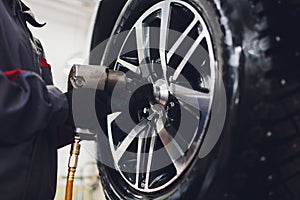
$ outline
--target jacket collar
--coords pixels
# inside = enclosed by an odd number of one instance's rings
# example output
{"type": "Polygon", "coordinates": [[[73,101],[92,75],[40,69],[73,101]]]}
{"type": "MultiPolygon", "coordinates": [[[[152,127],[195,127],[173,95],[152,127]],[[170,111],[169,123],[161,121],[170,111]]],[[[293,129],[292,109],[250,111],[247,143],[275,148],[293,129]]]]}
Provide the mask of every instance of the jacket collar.
{"type": "Polygon", "coordinates": [[[15,16],[19,14],[21,15],[22,19],[26,22],[30,23],[32,26],[37,27],[42,27],[46,24],[44,23],[42,24],[37,22],[34,16],[29,7],[24,4],[21,0],[6,0],[8,3],[8,5],[12,10],[13,15],[15,16]]]}
{"type": "Polygon", "coordinates": [[[22,10],[22,6],[20,1],[18,0],[8,0],[9,4],[10,8],[11,7],[13,14],[13,15],[17,15],[18,11],[18,10],[22,10]]]}

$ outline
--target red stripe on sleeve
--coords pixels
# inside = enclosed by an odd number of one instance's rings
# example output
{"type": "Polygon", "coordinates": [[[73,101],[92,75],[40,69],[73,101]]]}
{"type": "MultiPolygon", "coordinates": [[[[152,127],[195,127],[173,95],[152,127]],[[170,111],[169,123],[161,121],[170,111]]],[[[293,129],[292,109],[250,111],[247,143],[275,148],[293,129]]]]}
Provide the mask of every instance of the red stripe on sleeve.
{"type": "Polygon", "coordinates": [[[51,65],[49,64],[48,63],[46,59],[44,58],[43,58],[40,63],[41,68],[42,67],[49,68],[47,69],[51,70],[51,65]]]}
{"type": "Polygon", "coordinates": [[[8,79],[12,81],[16,81],[16,80],[18,77],[20,73],[24,72],[25,71],[21,69],[17,70],[13,70],[4,72],[5,75],[8,79]]]}

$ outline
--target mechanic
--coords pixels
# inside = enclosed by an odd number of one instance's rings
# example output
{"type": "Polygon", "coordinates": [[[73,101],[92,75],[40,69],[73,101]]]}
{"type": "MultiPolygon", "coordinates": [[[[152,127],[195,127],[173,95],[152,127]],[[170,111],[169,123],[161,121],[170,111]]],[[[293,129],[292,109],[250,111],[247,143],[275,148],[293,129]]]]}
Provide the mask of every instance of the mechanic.
{"type": "MultiPolygon", "coordinates": [[[[28,199],[49,200],[54,199],[56,186],[57,168],[57,148],[71,143],[74,139],[74,126],[72,110],[72,92],[76,91],[75,94],[85,94],[96,89],[95,108],[99,123],[110,111],[110,105],[116,108],[123,108],[128,102],[137,107],[144,107],[154,100],[153,91],[153,85],[144,80],[134,80],[127,77],[125,73],[118,71],[113,71],[104,66],[80,65],[74,65],[69,76],[69,89],[67,93],[63,93],[53,86],[51,68],[46,60],[41,43],[33,37],[27,26],[29,24],[35,27],[42,27],[46,24],[40,24],[36,21],[28,7],[20,0],[2,0],[0,4],[0,123],[0,154],[1,158],[0,173],[0,199],[18,199],[28,199]],[[131,98],[132,92],[141,87],[143,89],[131,98]],[[111,101],[111,95],[114,90],[116,100],[111,101]],[[83,77],[84,82],[80,81],[83,77]]],[[[76,125],[84,129],[88,128],[96,134],[98,125],[90,122],[80,113],[80,121],[77,115],[76,125]]],[[[75,98],[77,103],[85,105],[81,98],[75,98]]]]}
{"type": "MultiPolygon", "coordinates": [[[[0,121],[0,155],[1,159],[0,170],[0,199],[8,200],[33,199],[43,200],[54,199],[56,187],[57,167],[57,148],[62,146],[71,142],[73,137],[72,124],[72,120],[66,121],[68,117],[68,102],[65,95],[53,86],[50,66],[46,61],[42,46],[38,40],[33,37],[27,26],[27,23],[35,27],[41,27],[45,24],[39,24],[34,18],[29,9],[25,4],[18,0],[4,0],[0,2],[0,121]]],[[[71,119],[70,113],[68,118],[71,119]]]]}

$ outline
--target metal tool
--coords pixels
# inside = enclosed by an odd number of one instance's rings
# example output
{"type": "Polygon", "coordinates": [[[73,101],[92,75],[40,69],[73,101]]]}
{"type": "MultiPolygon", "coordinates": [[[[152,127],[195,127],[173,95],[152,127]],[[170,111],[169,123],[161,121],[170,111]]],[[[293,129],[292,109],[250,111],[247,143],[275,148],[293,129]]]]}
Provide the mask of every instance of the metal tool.
{"type": "Polygon", "coordinates": [[[78,157],[80,153],[80,146],[81,148],[80,141],[81,141],[79,136],[77,135],[76,134],[74,141],[73,145],[72,143],[70,154],[68,166],[68,171],[66,187],[65,200],[72,200],[73,192],[73,184],[75,176],[75,174],[78,162],[78,157]]]}
{"type": "MultiPolygon", "coordinates": [[[[69,89],[73,89],[73,88],[77,89],[81,88],[94,89],[98,90],[105,91],[109,94],[111,94],[116,84],[124,84],[124,86],[132,80],[128,78],[123,72],[110,70],[106,67],[102,66],[84,65],[74,65],[71,70],[69,76],[69,81],[72,85],[69,85],[69,89]]],[[[65,200],[72,200],[73,192],[73,185],[80,152],[80,140],[94,140],[96,135],[88,130],[84,129],[76,128],[74,142],[71,146],[71,148],[68,166],[68,171],[66,187],[65,200]]]]}
{"type": "Polygon", "coordinates": [[[69,80],[71,83],[73,88],[84,88],[95,89],[108,92],[110,95],[113,90],[116,84],[122,84],[126,86],[128,84],[127,83],[131,82],[131,79],[127,78],[124,72],[118,71],[109,70],[108,68],[104,66],[86,65],[73,65],[69,76],[69,80]]]}

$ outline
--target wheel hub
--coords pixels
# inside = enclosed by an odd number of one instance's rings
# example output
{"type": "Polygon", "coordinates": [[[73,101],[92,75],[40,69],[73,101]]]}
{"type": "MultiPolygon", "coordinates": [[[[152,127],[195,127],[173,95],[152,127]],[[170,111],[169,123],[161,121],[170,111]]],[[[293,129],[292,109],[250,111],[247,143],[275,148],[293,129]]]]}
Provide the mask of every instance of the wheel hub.
{"type": "Polygon", "coordinates": [[[169,97],[169,93],[167,81],[166,81],[162,79],[158,79],[153,85],[153,91],[154,97],[157,103],[161,104],[161,105],[165,106],[167,102],[169,97]]]}

